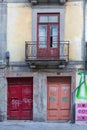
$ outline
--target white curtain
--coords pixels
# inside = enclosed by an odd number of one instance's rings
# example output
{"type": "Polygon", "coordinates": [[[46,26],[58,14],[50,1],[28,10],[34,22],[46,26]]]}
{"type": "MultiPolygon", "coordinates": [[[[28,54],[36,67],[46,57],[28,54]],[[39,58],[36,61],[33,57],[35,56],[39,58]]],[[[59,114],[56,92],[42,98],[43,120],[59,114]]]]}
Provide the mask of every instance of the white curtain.
{"type": "Polygon", "coordinates": [[[39,28],[39,48],[46,48],[46,43],[47,39],[46,41],[47,33],[47,26],[45,25],[40,25],[39,28]]]}
{"type": "Polygon", "coordinates": [[[50,32],[51,30],[52,43],[52,47],[57,47],[58,45],[58,25],[52,25],[50,29],[51,29],[50,32]]]}

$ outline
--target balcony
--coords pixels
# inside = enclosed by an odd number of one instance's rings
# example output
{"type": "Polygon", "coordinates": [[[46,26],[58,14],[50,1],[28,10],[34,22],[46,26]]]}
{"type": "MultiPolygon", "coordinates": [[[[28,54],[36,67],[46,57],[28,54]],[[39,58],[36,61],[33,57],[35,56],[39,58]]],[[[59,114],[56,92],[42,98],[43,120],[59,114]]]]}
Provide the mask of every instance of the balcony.
{"type": "Polygon", "coordinates": [[[41,41],[39,46],[36,41],[31,41],[33,42],[27,41],[25,41],[25,58],[26,62],[31,66],[29,67],[33,67],[37,68],[35,67],[48,66],[55,67],[55,66],[57,67],[62,66],[60,67],[65,67],[65,66],[69,60],[69,41],[63,41],[58,43],[58,46],[57,43],[55,43],[51,46],[47,46],[50,44],[48,42],[47,45],[42,43],[41,41]]]}

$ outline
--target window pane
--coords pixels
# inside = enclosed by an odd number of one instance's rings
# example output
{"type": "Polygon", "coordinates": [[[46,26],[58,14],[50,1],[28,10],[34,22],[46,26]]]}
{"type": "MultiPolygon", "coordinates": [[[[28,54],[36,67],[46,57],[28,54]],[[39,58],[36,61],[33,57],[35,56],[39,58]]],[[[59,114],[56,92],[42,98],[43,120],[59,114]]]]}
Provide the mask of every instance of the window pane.
{"type": "Polygon", "coordinates": [[[42,23],[47,23],[48,21],[48,16],[40,16],[39,18],[39,22],[42,23]]]}
{"type": "Polygon", "coordinates": [[[39,23],[47,23],[51,22],[54,23],[58,23],[58,16],[40,16],[39,19],[39,23]]]}
{"type": "Polygon", "coordinates": [[[58,17],[56,16],[49,16],[49,22],[55,22],[53,23],[58,22],[58,17]]]}
{"type": "Polygon", "coordinates": [[[50,47],[54,47],[54,48],[58,46],[58,26],[57,25],[53,25],[51,26],[50,27],[50,40],[51,44],[50,42],[50,47]]]}
{"type": "Polygon", "coordinates": [[[46,41],[47,31],[47,27],[44,25],[40,25],[39,28],[39,47],[42,48],[46,48],[46,41]]]}

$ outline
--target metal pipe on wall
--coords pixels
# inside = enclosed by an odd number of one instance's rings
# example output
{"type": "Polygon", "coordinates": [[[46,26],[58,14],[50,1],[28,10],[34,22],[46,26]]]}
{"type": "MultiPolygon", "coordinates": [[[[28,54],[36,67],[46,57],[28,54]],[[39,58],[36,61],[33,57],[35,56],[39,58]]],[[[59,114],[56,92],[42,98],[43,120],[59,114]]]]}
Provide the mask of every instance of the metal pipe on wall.
{"type": "Polygon", "coordinates": [[[83,51],[83,55],[84,69],[84,82],[86,79],[86,73],[85,75],[86,69],[86,0],[83,0],[84,4],[83,2],[83,46],[84,48],[83,49],[84,53],[83,51]]]}

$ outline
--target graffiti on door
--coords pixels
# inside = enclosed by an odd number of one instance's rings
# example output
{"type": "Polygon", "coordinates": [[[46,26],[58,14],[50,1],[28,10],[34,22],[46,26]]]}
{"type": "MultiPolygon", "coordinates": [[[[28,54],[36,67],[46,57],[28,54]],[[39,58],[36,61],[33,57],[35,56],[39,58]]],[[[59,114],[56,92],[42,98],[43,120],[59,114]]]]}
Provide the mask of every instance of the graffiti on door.
{"type": "Polygon", "coordinates": [[[12,99],[12,105],[18,107],[23,103],[27,104],[28,102],[28,104],[32,103],[32,99],[25,98],[22,100],[16,99],[12,99]]]}
{"type": "Polygon", "coordinates": [[[53,102],[56,102],[56,98],[52,96],[50,96],[50,100],[53,102]]]}
{"type": "Polygon", "coordinates": [[[30,103],[28,104],[32,103],[32,99],[24,98],[23,101],[25,103],[30,103]]]}
{"type": "Polygon", "coordinates": [[[12,105],[18,107],[20,106],[21,102],[20,100],[16,99],[12,99],[12,105]]]}
{"type": "Polygon", "coordinates": [[[62,97],[62,102],[68,102],[68,98],[66,97],[62,97]]]}

